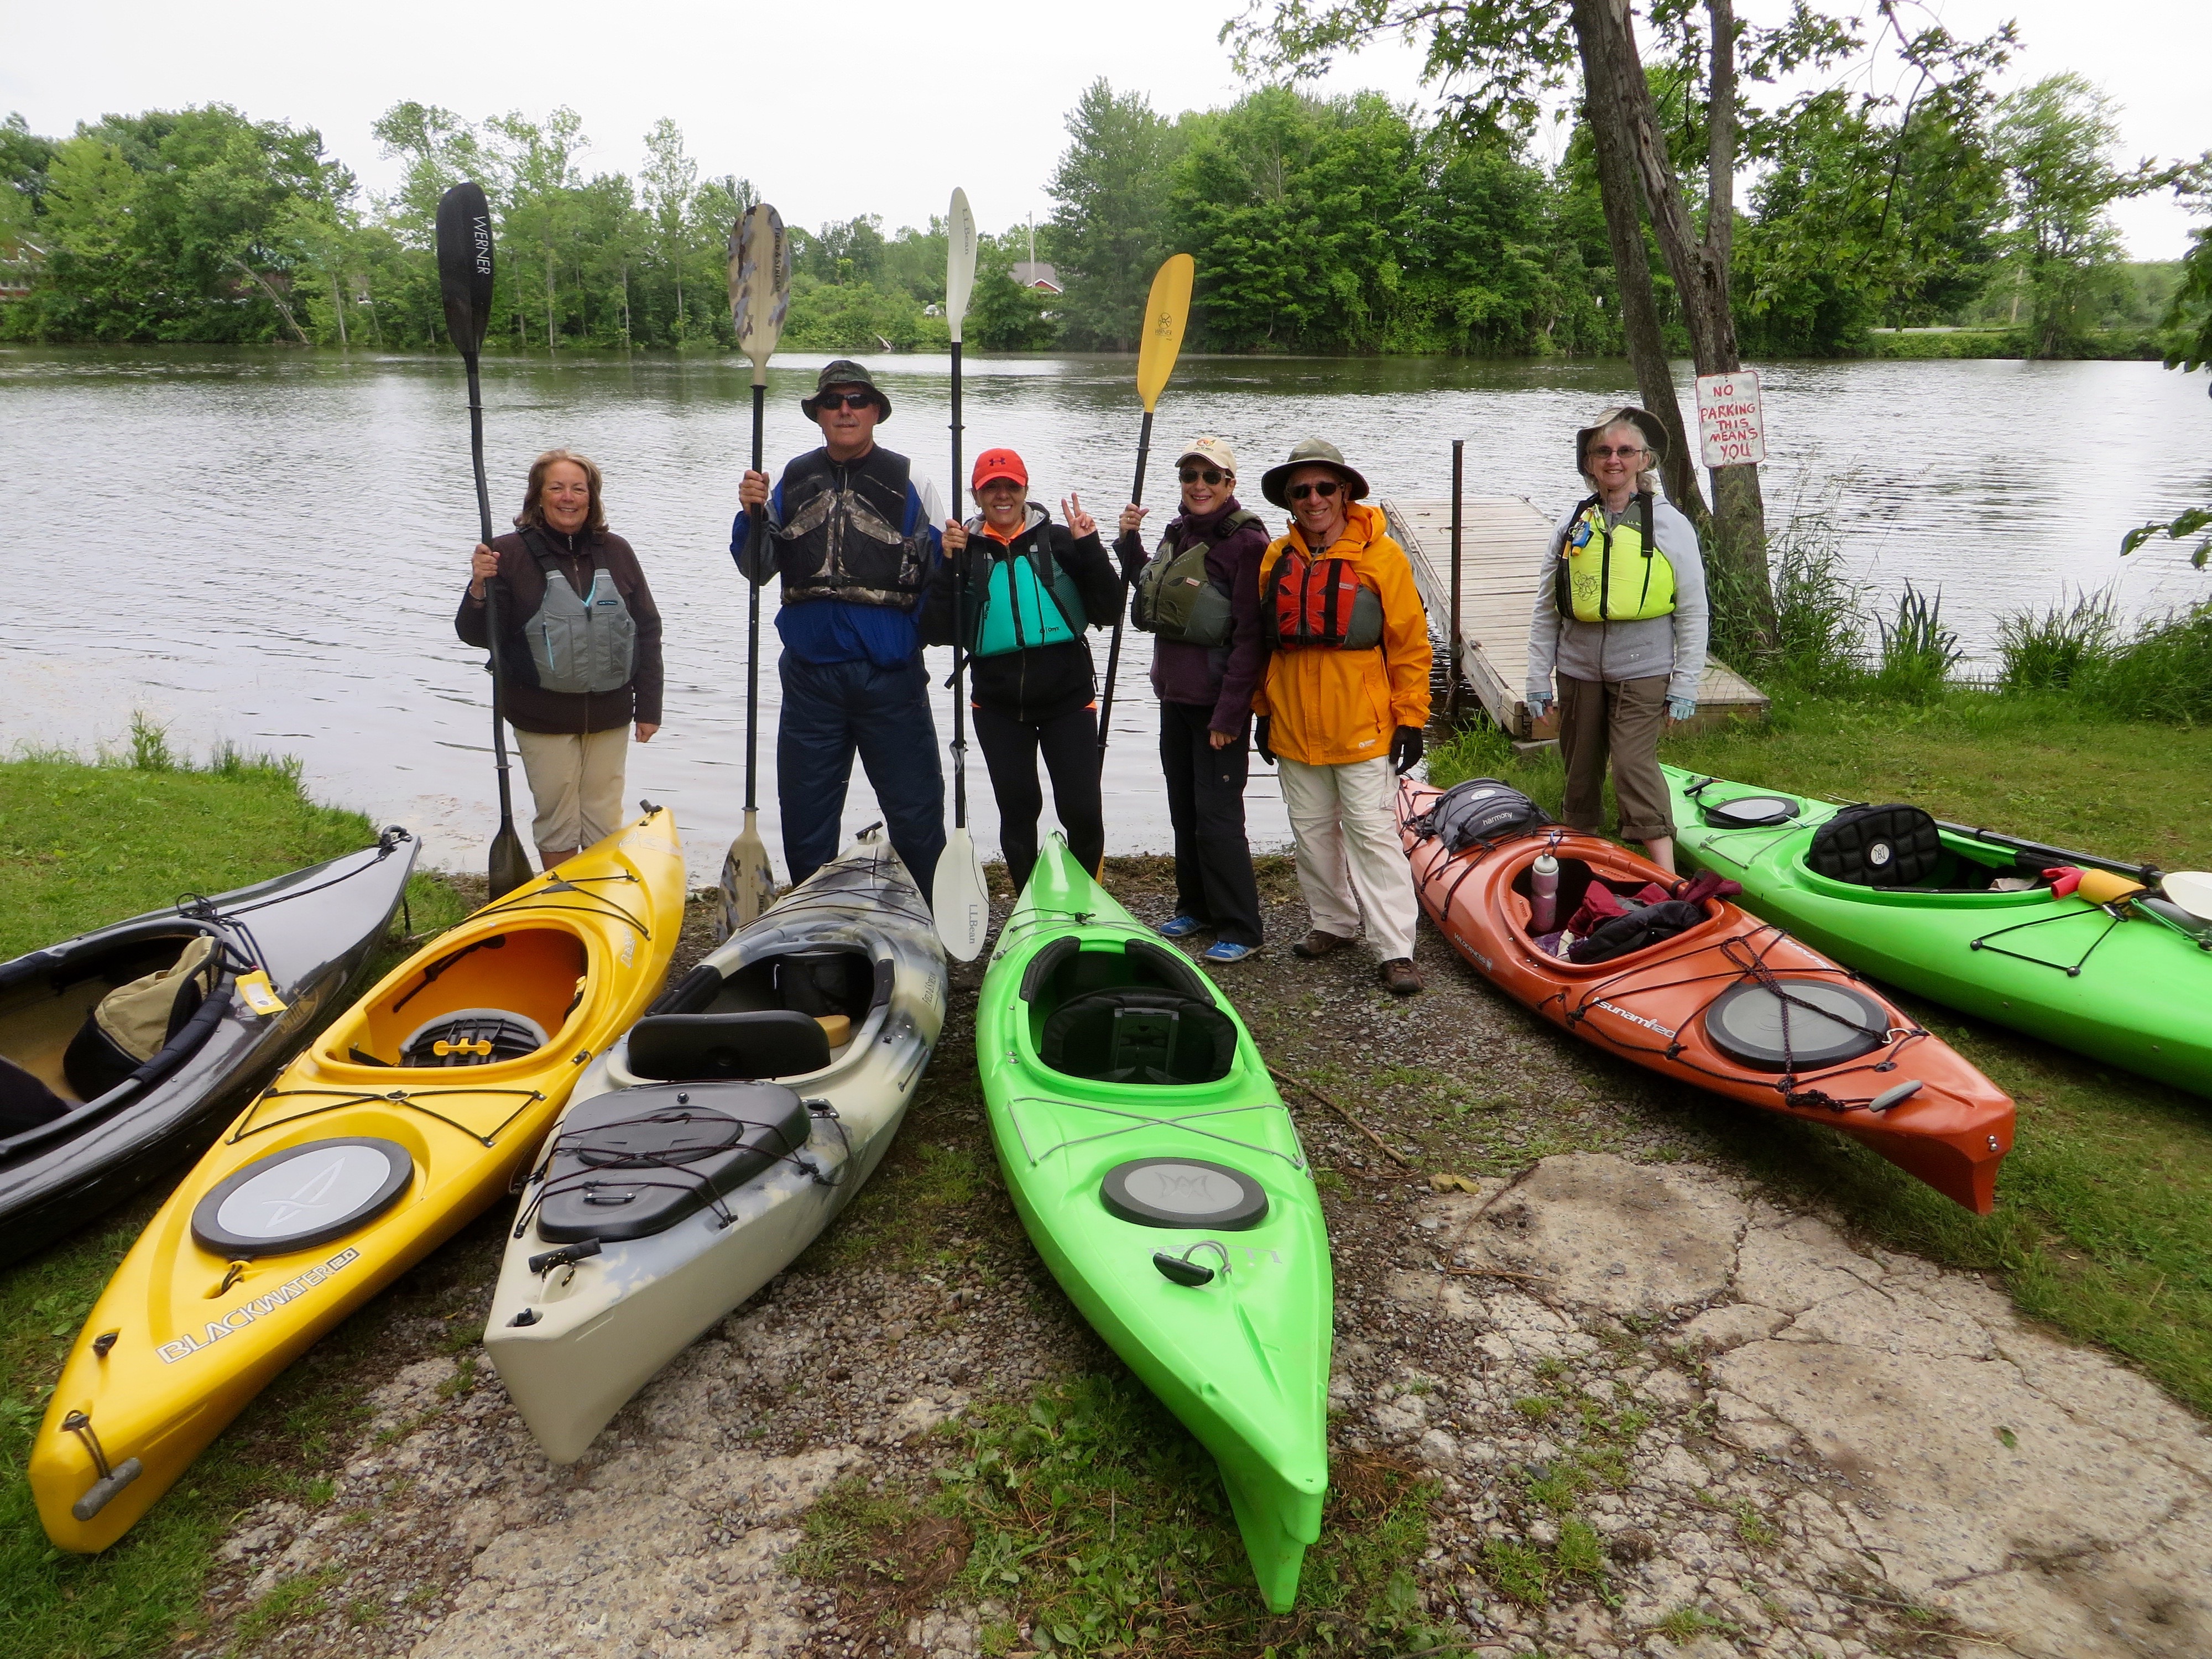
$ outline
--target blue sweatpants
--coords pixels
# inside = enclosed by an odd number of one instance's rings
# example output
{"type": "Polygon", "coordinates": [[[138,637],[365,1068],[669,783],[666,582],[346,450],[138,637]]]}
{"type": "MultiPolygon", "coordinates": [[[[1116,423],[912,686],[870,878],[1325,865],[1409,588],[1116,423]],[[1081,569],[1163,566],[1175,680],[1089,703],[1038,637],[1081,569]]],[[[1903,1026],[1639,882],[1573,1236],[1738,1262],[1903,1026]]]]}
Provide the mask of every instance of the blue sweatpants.
{"type": "Polygon", "coordinates": [[[945,846],[943,777],[924,665],[918,651],[910,662],[886,670],[863,659],[825,665],[807,663],[786,650],[780,660],[782,705],[777,742],[778,792],[786,858],[793,883],[801,882],[838,852],[841,823],[855,749],[882,809],[894,848],[926,894],[930,892],[939,857],[945,846]]]}

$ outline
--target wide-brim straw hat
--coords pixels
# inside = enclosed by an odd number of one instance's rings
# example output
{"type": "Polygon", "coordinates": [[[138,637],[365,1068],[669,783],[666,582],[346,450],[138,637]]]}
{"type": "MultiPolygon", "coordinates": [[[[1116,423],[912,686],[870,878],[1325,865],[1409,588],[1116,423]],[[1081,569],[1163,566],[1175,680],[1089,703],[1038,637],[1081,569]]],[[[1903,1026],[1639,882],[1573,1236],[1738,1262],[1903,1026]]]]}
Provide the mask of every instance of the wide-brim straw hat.
{"type": "Polygon", "coordinates": [[[1262,477],[1261,489],[1266,500],[1287,510],[1291,505],[1284,491],[1291,475],[1302,467],[1324,465],[1338,473],[1345,483],[1348,501],[1357,501],[1366,495],[1369,487],[1364,477],[1345,461],[1341,451],[1334,445],[1320,438],[1310,438],[1295,446],[1287,461],[1270,469],[1262,477]]]}
{"type": "Polygon", "coordinates": [[[1643,435],[1651,453],[1649,466],[1655,469],[1663,463],[1668,449],[1667,429],[1657,417],[1646,410],[1634,405],[1625,405],[1605,410],[1590,424],[1578,429],[1576,441],[1576,466],[1578,475],[1589,476],[1587,457],[1588,447],[1594,438],[1609,428],[1625,422],[1633,424],[1643,435]]]}

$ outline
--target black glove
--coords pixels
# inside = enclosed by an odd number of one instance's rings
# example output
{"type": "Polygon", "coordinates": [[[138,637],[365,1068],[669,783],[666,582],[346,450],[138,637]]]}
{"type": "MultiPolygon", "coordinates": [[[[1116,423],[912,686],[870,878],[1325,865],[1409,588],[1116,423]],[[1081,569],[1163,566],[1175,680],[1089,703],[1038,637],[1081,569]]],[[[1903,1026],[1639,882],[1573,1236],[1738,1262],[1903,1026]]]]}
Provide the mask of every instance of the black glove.
{"type": "Polygon", "coordinates": [[[1396,728],[1390,747],[1390,760],[1397,774],[1403,775],[1420,761],[1424,754],[1425,740],[1422,727],[1401,726],[1396,728]]]}
{"type": "Polygon", "coordinates": [[[1276,758],[1270,746],[1270,717],[1260,715],[1255,721],[1254,740],[1257,752],[1265,763],[1272,767],[1276,763],[1276,758]]]}

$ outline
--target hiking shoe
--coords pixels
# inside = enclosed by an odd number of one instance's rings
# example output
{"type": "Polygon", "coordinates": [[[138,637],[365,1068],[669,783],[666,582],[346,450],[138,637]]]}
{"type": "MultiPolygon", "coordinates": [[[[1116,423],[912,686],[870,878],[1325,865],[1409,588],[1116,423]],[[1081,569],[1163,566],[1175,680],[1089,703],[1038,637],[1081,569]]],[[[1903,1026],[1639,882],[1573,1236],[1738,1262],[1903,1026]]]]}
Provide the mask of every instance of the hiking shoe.
{"type": "Polygon", "coordinates": [[[1218,940],[1200,954],[1200,961],[1215,964],[1226,964],[1238,962],[1255,953],[1258,947],[1224,940],[1218,940]]]}
{"type": "Polygon", "coordinates": [[[1424,988],[1424,983],[1413,961],[1406,957],[1385,961],[1379,965],[1378,976],[1383,986],[1394,994],[1402,996],[1420,993],[1424,988]]]}
{"type": "Polygon", "coordinates": [[[1347,939],[1317,928],[1310,930],[1303,939],[1291,945],[1292,954],[1304,959],[1318,959],[1350,943],[1347,939]]]}
{"type": "Polygon", "coordinates": [[[1158,925],[1155,931],[1162,937],[1170,939],[1182,939],[1201,929],[1207,925],[1187,914],[1178,914],[1169,921],[1158,925]]]}

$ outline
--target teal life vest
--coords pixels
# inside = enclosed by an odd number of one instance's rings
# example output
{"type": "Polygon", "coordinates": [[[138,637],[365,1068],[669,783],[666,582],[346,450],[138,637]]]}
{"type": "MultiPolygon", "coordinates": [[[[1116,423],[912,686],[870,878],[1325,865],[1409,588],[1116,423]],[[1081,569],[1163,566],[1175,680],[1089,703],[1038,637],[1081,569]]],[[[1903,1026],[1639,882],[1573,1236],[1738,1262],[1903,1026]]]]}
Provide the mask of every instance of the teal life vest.
{"type": "Polygon", "coordinates": [[[1032,503],[1029,524],[1012,545],[1003,545],[989,536],[980,517],[969,522],[970,562],[967,596],[969,652],[976,658],[1000,655],[1078,639],[1084,627],[1085,609],[1074,579],[1051,554],[1050,518],[1032,503]],[[980,580],[975,567],[983,567],[980,580]]]}

